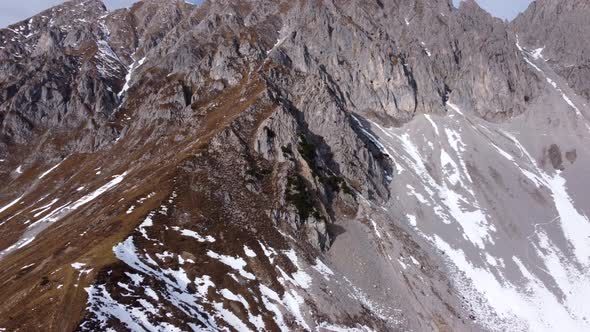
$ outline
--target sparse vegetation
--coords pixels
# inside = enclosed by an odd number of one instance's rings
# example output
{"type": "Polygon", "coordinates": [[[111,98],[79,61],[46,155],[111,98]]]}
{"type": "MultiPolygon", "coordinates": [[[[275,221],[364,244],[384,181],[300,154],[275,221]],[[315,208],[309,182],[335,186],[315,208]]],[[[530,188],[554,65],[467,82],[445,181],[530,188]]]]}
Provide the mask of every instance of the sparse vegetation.
{"type": "Polygon", "coordinates": [[[314,167],[315,155],[315,149],[314,145],[308,142],[306,138],[302,133],[299,137],[300,138],[300,142],[298,151],[310,166],[313,170],[314,167]]]}
{"type": "Polygon", "coordinates": [[[245,173],[251,178],[246,181],[251,183],[254,182],[254,178],[255,179],[259,181],[262,181],[264,178],[272,173],[272,170],[266,168],[262,168],[255,165],[253,167],[246,169],[245,173]]]}
{"type": "MultiPolygon", "coordinates": [[[[332,190],[334,191],[338,191],[342,190],[344,193],[352,196],[354,194],[343,177],[335,175],[326,175],[326,173],[322,167],[316,164],[316,149],[314,145],[307,140],[305,136],[302,134],[299,136],[300,142],[298,150],[301,155],[310,167],[314,176],[332,190]]],[[[283,148],[283,153],[287,152],[283,148]]],[[[292,151],[289,149],[289,154],[292,151]]]]}
{"type": "Polygon", "coordinates": [[[327,178],[327,182],[331,189],[335,191],[340,191],[341,189],[344,193],[352,196],[353,194],[352,190],[350,188],[343,177],[334,175],[327,178]]]}
{"type": "Polygon", "coordinates": [[[311,215],[317,219],[321,219],[321,215],[317,210],[314,204],[314,200],[308,189],[305,179],[301,175],[297,174],[288,178],[286,198],[288,202],[296,207],[301,221],[306,221],[311,215]]]}
{"type": "Polygon", "coordinates": [[[283,153],[283,155],[287,158],[292,158],[293,156],[293,152],[290,146],[282,146],[281,149],[283,153]]]}
{"type": "Polygon", "coordinates": [[[276,137],[276,133],[271,129],[267,127],[263,128],[265,129],[267,136],[270,139],[274,139],[276,137]]]}

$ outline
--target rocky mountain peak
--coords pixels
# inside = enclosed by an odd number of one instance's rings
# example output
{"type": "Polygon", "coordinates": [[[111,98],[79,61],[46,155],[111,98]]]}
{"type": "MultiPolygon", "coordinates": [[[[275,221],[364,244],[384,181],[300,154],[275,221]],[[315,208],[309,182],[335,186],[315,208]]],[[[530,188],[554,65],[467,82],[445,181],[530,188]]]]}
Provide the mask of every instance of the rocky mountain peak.
{"type": "Polygon", "coordinates": [[[459,3],[459,9],[476,11],[480,13],[483,12],[489,15],[490,14],[483,10],[476,0],[461,0],[459,3]]]}
{"type": "Polygon", "coordinates": [[[0,292],[6,300],[0,303],[0,330],[95,331],[101,330],[376,331],[516,331],[587,330],[589,313],[579,300],[590,295],[590,214],[587,190],[589,111],[584,95],[586,59],[584,5],[579,2],[537,2],[510,25],[486,13],[475,1],[465,1],[456,9],[449,0],[367,1],[209,0],[197,6],[178,0],[147,0],[108,13],[101,1],[69,1],[0,31],[0,292]]]}
{"type": "Polygon", "coordinates": [[[582,42],[590,32],[590,25],[587,18],[590,13],[590,4],[586,1],[573,0],[561,1],[539,0],[531,3],[527,10],[519,15],[512,23],[513,28],[518,34],[523,46],[535,51],[535,56],[545,59],[559,75],[566,78],[569,84],[578,93],[586,98],[590,98],[590,85],[588,81],[590,74],[590,44],[582,42]],[[553,24],[546,24],[551,20],[553,24]]]}

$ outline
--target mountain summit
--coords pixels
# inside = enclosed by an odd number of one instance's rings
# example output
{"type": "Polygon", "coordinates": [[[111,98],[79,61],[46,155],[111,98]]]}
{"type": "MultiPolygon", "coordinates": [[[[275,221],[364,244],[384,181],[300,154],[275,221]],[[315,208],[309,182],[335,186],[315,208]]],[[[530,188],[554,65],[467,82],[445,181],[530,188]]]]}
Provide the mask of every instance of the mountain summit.
{"type": "Polygon", "coordinates": [[[0,287],[0,331],[580,331],[590,329],[590,308],[584,304],[590,293],[590,185],[588,43],[587,1],[538,0],[510,24],[491,16],[471,0],[454,7],[451,0],[208,0],[197,6],[180,0],[143,0],[127,9],[108,11],[100,0],[73,0],[0,30],[0,287]]]}

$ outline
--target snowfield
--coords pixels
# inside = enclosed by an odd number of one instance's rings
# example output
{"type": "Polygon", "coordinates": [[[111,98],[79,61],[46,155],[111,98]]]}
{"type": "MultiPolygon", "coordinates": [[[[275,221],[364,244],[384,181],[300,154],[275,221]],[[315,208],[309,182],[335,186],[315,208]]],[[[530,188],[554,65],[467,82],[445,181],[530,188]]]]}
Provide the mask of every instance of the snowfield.
{"type": "MultiPolygon", "coordinates": [[[[400,173],[393,182],[392,192],[404,192],[395,184],[396,180],[407,192],[406,205],[398,204],[399,215],[407,217],[409,227],[430,243],[435,252],[441,253],[455,286],[465,298],[479,324],[492,331],[581,331],[590,329],[590,308],[584,302],[590,295],[590,224],[587,207],[578,206],[568,187],[567,172],[545,169],[526,145],[531,143],[528,137],[519,137],[519,132],[509,125],[500,128],[466,115],[458,106],[448,103],[449,109],[457,115],[434,120],[428,115],[416,120],[407,128],[384,128],[375,123],[370,124],[383,147],[399,164],[400,173]],[[510,189],[493,189],[494,178],[486,178],[482,171],[492,167],[504,178],[504,187],[509,179],[515,179],[510,189]],[[534,191],[548,199],[547,205],[535,207],[536,201],[523,199],[534,191]],[[516,197],[528,208],[505,209],[513,204],[509,197],[516,197]],[[479,156],[498,154],[503,158],[492,163],[479,156]],[[526,209],[536,209],[536,213],[529,215],[526,209]],[[543,214],[545,219],[532,217],[543,214]]],[[[555,98],[561,98],[565,105],[574,108],[578,121],[588,121],[581,117],[578,109],[557,85],[547,78],[556,93],[555,98]]],[[[519,123],[514,128],[539,124],[519,123]]],[[[402,269],[407,269],[407,263],[399,260],[402,269]]],[[[568,136],[571,129],[564,129],[563,133],[568,136]]],[[[528,129],[533,132],[539,128],[528,129]]]]}

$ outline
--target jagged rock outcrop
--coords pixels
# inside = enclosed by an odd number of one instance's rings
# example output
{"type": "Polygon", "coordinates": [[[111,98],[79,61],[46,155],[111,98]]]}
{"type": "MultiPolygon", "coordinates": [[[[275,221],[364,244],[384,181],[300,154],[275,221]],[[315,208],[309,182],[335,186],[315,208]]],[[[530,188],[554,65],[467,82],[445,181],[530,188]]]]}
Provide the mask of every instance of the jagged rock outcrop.
{"type": "MultiPolygon", "coordinates": [[[[537,221],[528,222],[522,209],[505,209],[520,204],[541,220],[570,207],[562,205],[576,200],[560,184],[588,163],[580,141],[563,137],[582,137],[584,108],[554,74],[521,46],[511,27],[482,10],[473,0],[463,1],[456,9],[449,0],[367,1],[209,0],[197,6],[178,0],[144,0],[129,8],[108,12],[100,0],[73,0],[0,31],[0,183],[0,291],[7,299],[0,309],[0,327],[60,331],[127,330],[422,330],[449,331],[531,326],[538,314],[520,295],[515,279],[537,285],[535,264],[547,258],[546,252],[521,246],[525,237],[545,244],[555,240],[558,253],[574,257],[561,236],[542,238],[537,221]],[[530,128],[555,128],[556,141],[536,140],[532,156],[513,135],[514,128],[530,128]],[[533,313],[523,318],[489,300],[503,291],[533,313]],[[547,114],[546,105],[576,112],[547,114]],[[517,261],[495,243],[509,243],[517,261]],[[494,290],[496,275],[509,288],[494,290]]],[[[585,277],[586,260],[580,259],[564,267],[585,277]]]]}
{"type": "Polygon", "coordinates": [[[590,14],[590,2],[582,0],[568,0],[564,1],[550,0],[536,0],[531,3],[526,11],[520,14],[512,23],[512,27],[518,34],[521,44],[528,49],[535,51],[535,56],[544,59],[551,66],[553,70],[566,80],[571,87],[581,96],[590,100],[590,46],[586,41],[590,32],[590,24],[587,19],[590,14]]]}
{"type": "Polygon", "coordinates": [[[100,15],[106,14],[106,7],[99,1],[70,2],[46,11],[37,16],[2,30],[0,55],[2,63],[2,88],[5,92],[1,99],[2,115],[2,144],[5,148],[0,153],[6,156],[6,144],[24,144],[32,139],[33,131],[40,133],[43,129],[62,130],[70,132],[90,126],[89,117],[100,122],[113,111],[117,103],[116,98],[107,89],[105,81],[114,78],[107,73],[113,72],[124,73],[124,67],[113,62],[107,45],[97,43],[102,32],[98,22],[100,15]]]}
{"type": "Polygon", "coordinates": [[[526,70],[526,65],[517,52],[514,35],[508,31],[503,23],[482,10],[474,1],[463,2],[458,10],[454,10],[449,1],[418,1],[410,3],[393,1],[379,2],[349,1],[343,2],[311,3],[293,18],[287,17],[279,33],[277,57],[301,71],[327,76],[350,109],[363,114],[375,114],[387,122],[402,123],[410,120],[417,113],[443,113],[447,100],[454,91],[455,98],[471,103],[473,108],[480,116],[490,119],[504,119],[522,112],[529,101],[535,97],[537,79],[526,70]]]}
{"type": "MultiPolygon", "coordinates": [[[[110,128],[121,98],[117,94],[122,88],[130,65],[141,56],[146,53],[176,24],[180,21],[192,6],[182,1],[169,1],[162,7],[159,2],[144,1],[129,9],[125,9],[109,14],[101,1],[90,0],[86,1],[71,1],[43,12],[35,17],[2,30],[0,55],[2,63],[2,90],[6,91],[2,97],[2,145],[29,143],[46,130],[71,134],[76,131],[82,131],[82,135],[72,135],[81,140],[84,136],[95,135],[95,141],[88,140],[67,148],[69,152],[94,151],[116,137],[116,129],[110,128]]],[[[59,145],[56,150],[63,149],[59,145]]]]}

